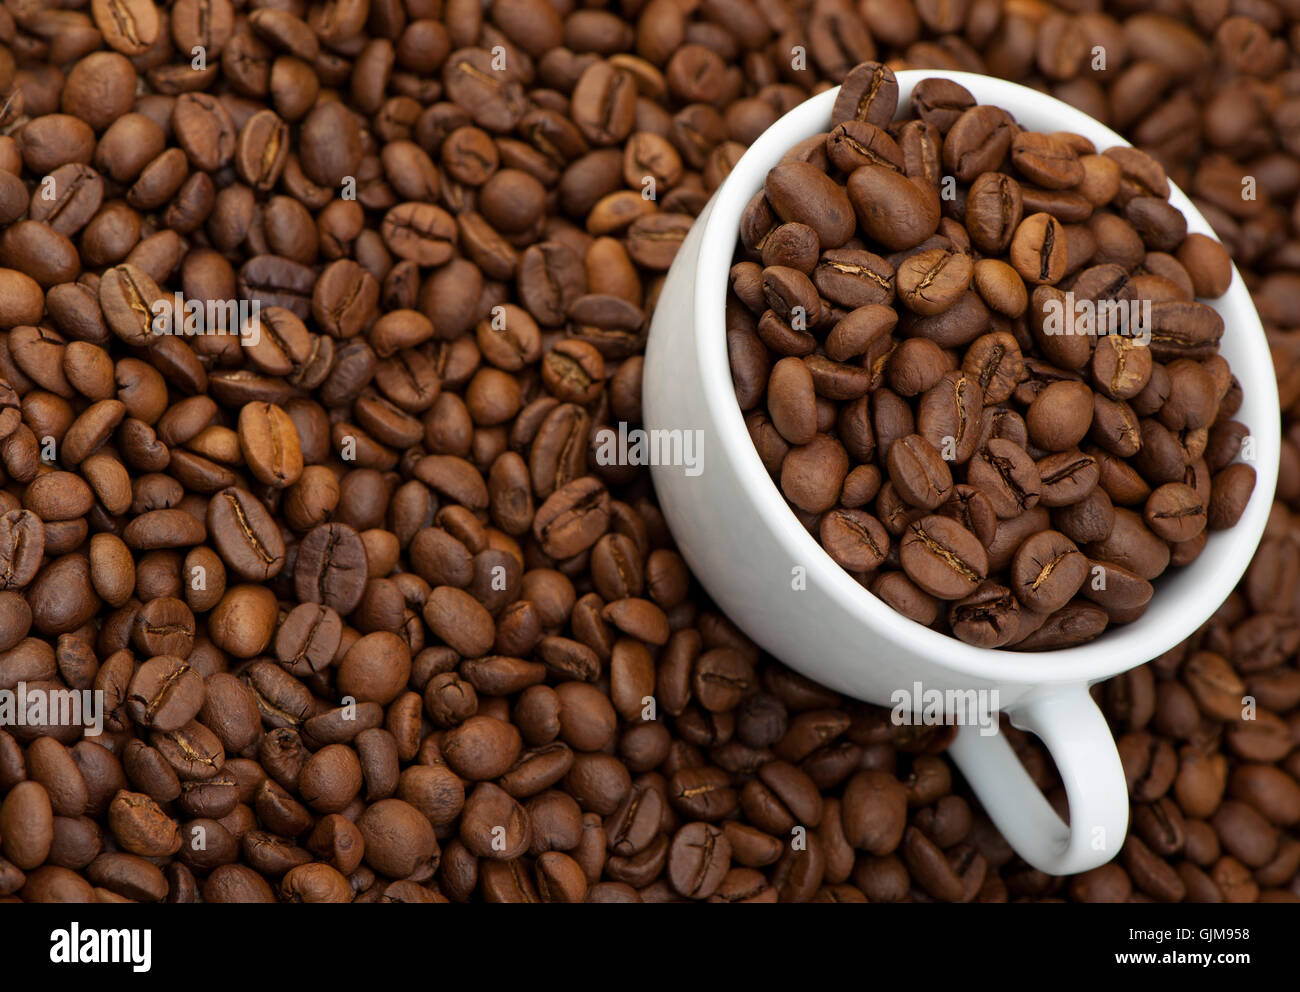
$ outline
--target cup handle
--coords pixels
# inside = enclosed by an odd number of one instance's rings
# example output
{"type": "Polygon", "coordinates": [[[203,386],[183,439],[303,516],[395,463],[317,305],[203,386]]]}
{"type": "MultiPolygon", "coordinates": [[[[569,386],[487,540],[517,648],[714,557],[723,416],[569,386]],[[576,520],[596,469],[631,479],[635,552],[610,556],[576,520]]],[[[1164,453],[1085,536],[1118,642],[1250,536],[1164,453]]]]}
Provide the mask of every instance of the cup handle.
{"type": "Polygon", "coordinates": [[[1065,824],[1027,773],[1001,731],[983,737],[977,725],[962,725],[949,751],[998,829],[1022,858],[1037,869],[1054,876],[1075,874],[1100,866],[1115,857],[1123,843],[1128,824],[1129,800],[1125,777],[1111,731],[1084,683],[1077,683],[1036,692],[1007,712],[1014,726],[1038,735],[1051,753],[1067,793],[1071,823],[1065,824]]]}

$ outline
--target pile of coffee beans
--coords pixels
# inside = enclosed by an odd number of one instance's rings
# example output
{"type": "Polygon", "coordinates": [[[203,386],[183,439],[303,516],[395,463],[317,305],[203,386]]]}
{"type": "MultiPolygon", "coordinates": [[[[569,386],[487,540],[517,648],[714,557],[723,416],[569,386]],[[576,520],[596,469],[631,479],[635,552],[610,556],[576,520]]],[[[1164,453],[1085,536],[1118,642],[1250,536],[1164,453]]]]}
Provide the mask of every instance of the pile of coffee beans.
{"type": "MultiPolygon", "coordinates": [[[[266,901],[1289,900],[1300,898],[1300,632],[1300,335],[1300,130],[1300,10],[1283,1],[1047,5],[1039,0],[636,0],[588,7],[561,0],[174,0],[10,0],[0,8],[0,770],[0,901],[266,901]],[[893,725],[887,711],[843,699],[764,656],[695,587],[664,526],[644,467],[598,464],[589,447],[601,428],[640,422],[640,350],[662,277],[685,230],[748,144],[785,111],[876,57],[891,68],[970,69],[1028,81],[1122,128],[1195,198],[1240,266],[1273,336],[1288,429],[1278,501],[1263,547],[1238,591],[1208,625],[1175,651],[1096,690],[1117,735],[1133,799],[1133,832],[1117,862],[1076,878],[1050,878],[1016,859],[943,755],[951,729],[893,725]],[[103,733],[72,707],[67,691],[104,693],[103,733]],[[63,709],[10,709],[20,693],[63,709]],[[1258,178],[1256,198],[1240,198],[1242,175],[1258,178]]],[[[1032,776],[1062,808],[1063,790],[1040,743],[1005,727],[1032,776]]]]}
{"type": "Polygon", "coordinates": [[[1198,297],[1220,297],[1233,277],[1229,255],[1216,240],[1188,232],[1160,162],[1133,147],[1098,150],[1082,135],[1024,131],[1004,109],[978,104],[966,88],[942,77],[921,80],[911,96],[912,116],[897,120],[899,88],[889,67],[870,61],[849,71],[834,103],[829,131],[801,142],[770,171],[742,217],[736,263],[730,270],[726,329],[736,394],[763,462],[797,515],[835,561],[902,615],[976,645],[1030,650],[1073,646],[1142,615],[1165,568],[1192,562],[1206,545],[1206,531],[1235,525],[1254,488],[1255,469],[1238,459],[1247,428],[1233,419],[1242,389],[1218,351],[1224,320],[1198,297]]]}

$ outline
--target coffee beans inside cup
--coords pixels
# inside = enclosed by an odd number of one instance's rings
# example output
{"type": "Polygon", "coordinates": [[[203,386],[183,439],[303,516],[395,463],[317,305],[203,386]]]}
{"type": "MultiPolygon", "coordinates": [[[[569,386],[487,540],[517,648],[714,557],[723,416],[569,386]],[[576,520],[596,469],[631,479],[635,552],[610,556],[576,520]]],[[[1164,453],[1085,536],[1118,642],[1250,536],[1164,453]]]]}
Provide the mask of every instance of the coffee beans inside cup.
{"type": "Polygon", "coordinates": [[[879,598],[910,619],[978,646],[1039,650],[1077,645],[1144,614],[1161,574],[1196,560],[1212,531],[1236,524],[1254,491],[1247,427],[1234,419],[1243,390],[1219,350],[1224,321],[1204,300],[1222,295],[1233,278],[1229,255],[1216,240],[1188,231],[1161,164],[1130,146],[1099,149],[1079,134],[1027,132],[1006,109],[980,104],[958,83],[935,77],[916,84],[908,115],[898,118],[898,83],[889,67],[867,61],[846,74],[826,132],[799,143],[771,171],[743,214],[727,300],[726,331],[735,391],[756,451],[794,512],[832,558],[879,598]]]}

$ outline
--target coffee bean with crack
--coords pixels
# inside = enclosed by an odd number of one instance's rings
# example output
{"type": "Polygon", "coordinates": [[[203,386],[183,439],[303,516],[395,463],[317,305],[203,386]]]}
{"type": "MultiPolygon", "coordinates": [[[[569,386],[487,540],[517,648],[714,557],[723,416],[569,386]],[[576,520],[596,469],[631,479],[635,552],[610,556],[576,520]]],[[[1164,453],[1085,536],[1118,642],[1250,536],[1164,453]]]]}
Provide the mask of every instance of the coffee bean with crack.
{"type": "Polygon", "coordinates": [[[176,822],[164,812],[154,800],[147,795],[123,789],[115,795],[108,809],[108,821],[113,837],[123,850],[144,857],[165,857],[176,854],[181,847],[182,839],[176,822]]]}
{"type": "Polygon", "coordinates": [[[548,392],[567,403],[586,404],[596,399],[605,387],[605,362],[599,351],[589,343],[574,339],[562,339],[543,355],[541,370],[542,381],[548,392]]]}
{"type": "Polygon", "coordinates": [[[1037,533],[1024,542],[1014,555],[1011,566],[1011,586],[1020,602],[1027,608],[1040,614],[1050,614],[1064,607],[1079,590],[1089,575],[1088,560],[1073,542],[1061,532],[1048,530],[1037,533]]]}
{"type": "Polygon", "coordinates": [[[508,64],[500,68],[493,53],[483,48],[470,47],[453,52],[443,65],[442,78],[447,97],[465,110],[476,124],[486,131],[498,134],[508,133],[520,122],[529,106],[515,71],[508,64]]]}
{"type": "Polygon", "coordinates": [[[1207,510],[1196,490],[1181,482],[1165,483],[1153,490],[1144,507],[1143,518],[1151,530],[1159,536],[1174,543],[1191,540],[1203,532],[1207,525],[1207,510]]]}
{"type": "Polygon", "coordinates": [[[545,553],[556,559],[568,558],[590,548],[608,529],[610,521],[610,496],[608,490],[595,477],[585,476],[563,486],[550,495],[537,511],[533,523],[533,533],[545,553]]]}
{"type": "Polygon", "coordinates": [[[356,531],[344,523],[334,522],[316,526],[302,539],[297,552],[294,575],[294,590],[300,602],[324,604],[344,616],[350,613],[361,600],[368,579],[365,547],[356,531]]]}
{"type": "Polygon", "coordinates": [[[181,727],[170,731],[155,731],[150,734],[150,742],[163,756],[181,780],[203,780],[213,778],[224,766],[226,755],[221,742],[211,730],[201,723],[192,720],[181,727]]]}
{"type": "Polygon", "coordinates": [[[874,304],[891,304],[896,292],[894,267],[883,257],[866,250],[854,248],[836,248],[824,251],[813,271],[812,277],[817,289],[827,300],[846,308],[856,309],[874,304]]]}
{"type": "Polygon", "coordinates": [[[1074,505],[1085,499],[1097,487],[1100,477],[1100,469],[1095,458],[1076,449],[1045,456],[1036,463],[1041,483],[1039,501],[1041,505],[1054,508],[1074,505]]]}
{"type": "Polygon", "coordinates": [[[726,876],[731,864],[731,846],[722,829],[714,824],[696,822],[685,825],[676,833],[668,850],[667,869],[669,883],[679,894],[695,899],[706,899],[716,891],[726,876]]]}
{"type": "Polygon", "coordinates": [[[250,581],[264,581],[278,575],[285,563],[285,544],[279,529],[264,504],[246,490],[234,486],[214,495],[209,503],[207,513],[207,527],[218,552],[227,566],[243,579],[250,581]]]}
{"type": "Polygon", "coordinates": [[[1056,217],[1044,212],[1039,212],[1026,217],[1016,228],[1009,250],[1011,264],[1026,282],[1032,284],[1055,284],[1065,275],[1068,258],[1068,244],[1064,229],[1056,217]]]}
{"type": "Polygon", "coordinates": [[[458,236],[456,222],[449,213],[432,203],[408,202],[393,206],[385,216],[380,229],[386,245],[394,254],[423,266],[439,266],[450,260],[455,251],[458,236]]]}
{"type": "Polygon", "coordinates": [[[967,483],[957,483],[953,488],[949,497],[936,511],[939,515],[951,517],[976,536],[986,548],[992,543],[998,526],[998,518],[992,502],[986,493],[974,486],[967,483]]]}
{"type": "Polygon", "coordinates": [[[900,561],[907,576],[923,590],[941,599],[954,600],[963,598],[973,593],[987,576],[988,560],[984,547],[972,533],[950,518],[932,515],[911,523],[904,534],[900,548],[900,561]]]}
{"type": "Polygon", "coordinates": [[[184,600],[169,596],[159,596],[144,604],[135,615],[131,627],[132,645],[144,656],[176,656],[183,659],[188,658],[194,647],[196,632],[196,624],[194,614],[184,600]]]}
{"type": "Polygon", "coordinates": [[[150,275],[132,263],[122,263],[106,271],[100,279],[98,296],[104,319],[112,331],[128,344],[137,347],[147,345],[154,339],[156,317],[165,323],[156,326],[169,325],[179,320],[179,315],[172,313],[173,306],[150,275]]]}
{"type": "Polygon", "coordinates": [[[882,128],[888,126],[893,119],[898,106],[899,92],[897,80],[889,66],[873,61],[866,61],[852,68],[844,78],[832,109],[831,121],[835,124],[845,121],[864,121],[882,128]]]}
{"type": "Polygon", "coordinates": [[[704,652],[695,662],[692,678],[692,685],[695,697],[703,708],[711,712],[724,712],[733,709],[755,686],[753,666],[742,653],[734,649],[723,647],[704,652]]]}
{"type": "Polygon", "coordinates": [[[1021,604],[1007,587],[995,581],[987,580],[971,595],[953,603],[949,610],[949,622],[955,636],[968,643],[987,648],[1001,647],[1014,639],[1020,627],[1021,604]]]}
{"type": "Polygon", "coordinates": [[[950,371],[945,374],[936,385],[922,394],[916,416],[916,431],[938,450],[945,461],[962,465],[971,459],[978,445],[983,405],[982,391],[974,378],[961,371],[950,371]]]}
{"type": "Polygon", "coordinates": [[[966,470],[967,481],[986,496],[1000,519],[1016,516],[1037,505],[1043,485],[1037,466],[1024,449],[1016,443],[1000,438],[994,438],[975,454],[966,470]]]}
{"type": "Polygon", "coordinates": [[[849,572],[862,573],[872,571],[884,563],[889,553],[890,545],[889,533],[876,517],[860,509],[835,508],[822,517],[819,526],[819,539],[829,555],[843,568],[849,572]]]}
{"type": "Polygon", "coordinates": [[[160,656],[149,659],[139,668],[129,687],[126,703],[128,713],[136,724],[162,731],[176,731],[198,715],[205,697],[204,680],[184,659],[173,656],[160,656]]]}
{"type": "Polygon", "coordinates": [[[973,265],[968,255],[941,248],[921,251],[906,258],[897,269],[896,281],[899,298],[911,311],[924,315],[932,315],[940,313],[952,306],[969,287],[973,273],[973,265]]]}
{"type": "Polygon", "coordinates": [[[1092,380],[1097,390],[1112,400],[1128,400],[1138,395],[1151,379],[1153,361],[1151,349],[1135,339],[1116,334],[1108,334],[1099,338],[1092,356],[1090,369],[1092,380]]]}
{"type": "Polygon", "coordinates": [[[827,155],[836,168],[848,174],[861,165],[871,164],[881,166],[904,173],[906,161],[903,152],[896,141],[882,128],[862,120],[842,121],[836,125],[826,139],[827,155]]]}
{"type": "Polygon", "coordinates": [[[912,434],[899,439],[891,445],[887,460],[890,478],[900,496],[911,505],[928,510],[934,510],[948,498],[953,482],[951,470],[936,448],[920,435],[912,434]]]}

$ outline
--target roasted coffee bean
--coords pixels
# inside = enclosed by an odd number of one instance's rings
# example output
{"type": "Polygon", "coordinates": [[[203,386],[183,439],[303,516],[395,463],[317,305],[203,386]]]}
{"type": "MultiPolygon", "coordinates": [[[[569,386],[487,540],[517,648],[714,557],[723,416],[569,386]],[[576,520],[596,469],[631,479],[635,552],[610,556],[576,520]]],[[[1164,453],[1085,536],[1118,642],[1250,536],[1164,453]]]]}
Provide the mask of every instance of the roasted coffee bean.
{"type": "Polygon", "coordinates": [[[968,461],[975,452],[978,441],[980,411],[982,407],[982,394],[977,382],[964,372],[951,371],[944,374],[938,383],[922,395],[918,408],[916,425],[919,433],[948,460],[960,464],[968,461]]]}
{"type": "Polygon", "coordinates": [[[936,449],[924,438],[917,434],[898,439],[891,447],[888,459],[889,476],[900,496],[910,504],[928,510],[934,510],[947,499],[952,486],[952,475],[947,464],[936,449]]]}
{"type": "Polygon", "coordinates": [[[595,478],[585,477],[573,481],[558,489],[538,508],[534,518],[533,531],[544,551],[556,558],[566,558],[579,553],[592,546],[606,530],[609,520],[609,493],[595,478]]]}
{"type": "Polygon", "coordinates": [[[128,852],[145,857],[156,857],[174,855],[181,848],[182,838],[176,823],[149,797],[142,794],[122,790],[117,793],[108,811],[109,827],[116,841],[128,852]]]}
{"type": "Polygon", "coordinates": [[[1014,517],[1038,504],[1044,486],[1040,471],[1022,447],[1008,440],[993,437],[971,460],[967,474],[970,484],[984,495],[999,518],[1014,517]]]}
{"type": "Polygon", "coordinates": [[[96,26],[104,33],[105,39],[111,48],[128,56],[141,56],[154,45],[160,30],[160,20],[156,7],[143,0],[99,0],[91,6],[96,26]]]}
{"type": "Polygon", "coordinates": [[[1196,491],[1183,483],[1169,483],[1154,489],[1145,506],[1143,516],[1148,526],[1159,536],[1172,543],[1190,540],[1200,534],[1206,526],[1206,509],[1196,491]]]}
{"type": "Polygon", "coordinates": [[[54,818],[49,794],[41,784],[30,780],[17,783],[13,786],[0,807],[0,835],[3,839],[4,857],[20,870],[27,871],[38,867],[45,862],[54,838],[54,818]]]}
{"type": "Polygon", "coordinates": [[[829,301],[854,309],[837,324],[838,336],[863,347],[856,353],[861,354],[872,340],[889,332],[897,322],[897,314],[890,308],[879,305],[893,301],[895,290],[895,271],[887,260],[870,252],[846,248],[838,248],[823,252],[812,274],[816,287],[829,301]]]}
{"type": "Polygon", "coordinates": [[[1128,400],[1137,396],[1145,387],[1150,379],[1152,363],[1150,350],[1121,335],[1107,335],[1098,339],[1097,346],[1093,354],[1091,367],[1093,381],[1097,389],[1113,400],[1128,400]]]}
{"type": "Polygon", "coordinates": [[[990,106],[974,106],[962,112],[949,128],[944,138],[943,151],[944,162],[959,182],[969,182],[979,175],[996,169],[1009,149],[1013,138],[1011,120],[1004,110],[990,106]]]}
{"type": "Polygon", "coordinates": [[[852,235],[854,228],[854,215],[849,196],[822,171],[807,163],[791,162],[781,164],[769,172],[764,185],[765,194],[773,212],[784,221],[804,224],[816,234],[820,246],[824,249],[838,249],[852,235]]]}
{"type": "Polygon", "coordinates": [[[199,714],[204,700],[204,687],[202,678],[181,658],[172,656],[160,656],[151,659],[140,668],[128,689],[127,710],[136,724],[165,731],[178,729],[199,714]]]}
{"type": "Polygon", "coordinates": [[[1020,186],[1013,177],[997,172],[983,172],[972,183],[965,202],[965,224],[973,245],[986,253],[997,254],[1006,252],[1019,228],[1023,210],[1020,186]]]}
{"type": "Polygon", "coordinates": [[[1084,170],[1073,148],[1063,139],[1054,135],[1031,132],[1021,132],[1012,138],[1010,153],[1012,163],[1028,180],[1038,186],[1056,190],[1065,190],[1076,186],[1084,180],[1084,170]]]}
{"type": "Polygon", "coordinates": [[[819,535],[822,544],[837,563],[850,572],[870,572],[883,564],[888,556],[890,545],[889,534],[878,520],[867,512],[855,509],[836,509],[826,514],[821,520],[819,535]]]}
{"type": "Polygon", "coordinates": [[[1233,526],[1240,518],[1254,490],[1256,472],[1251,465],[1239,462],[1228,466],[1213,477],[1211,495],[1208,510],[1208,525],[1210,529],[1219,530],[1233,526]]]}
{"type": "Polygon", "coordinates": [[[919,118],[945,134],[965,111],[976,104],[973,96],[960,84],[941,78],[929,78],[920,81],[914,88],[912,98],[913,108],[919,118]]]}
{"type": "Polygon", "coordinates": [[[949,622],[955,636],[964,641],[983,647],[1000,647],[1016,637],[1020,629],[1021,603],[1009,588],[987,580],[971,595],[954,603],[949,612],[949,622]]]}
{"type": "Polygon", "coordinates": [[[832,111],[832,125],[845,121],[864,121],[879,127],[886,127],[893,119],[898,104],[898,85],[893,73],[887,66],[874,62],[865,62],[853,68],[845,77],[832,111]]]}
{"type": "Polygon", "coordinates": [[[1064,274],[1068,256],[1067,242],[1063,228],[1057,218],[1045,213],[1036,213],[1027,217],[1017,226],[1009,248],[1010,263],[1027,283],[1037,284],[1058,282],[1064,274]]]}
{"type": "Polygon", "coordinates": [[[731,850],[730,844],[721,828],[709,823],[695,822],[682,827],[673,838],[668,854],[667,869],[669,882],[678,893],[691,898],[704,899],[713,894],[721,884],[730,865],[731,850]]]}
{"type": "Polygon", "coordinates": [[[1023,543],[1014,556],[1011,567],[1012,587],[1019,601],[1033,611],[1040,613],[1053,613],[1063,607],[1081,587],[1089,572],[1087,560],[1074,543],[1062,534],[1052,531],[1043,531],[1023,543]]]}
{"type": "Polygon", "coordinates": [[[365,843],[364,861],[378,873],[396,878],[406,878],[439,852],[433,828],[425,817],[409,804],[397,799],[383,799],[368,808],[356,822],[365,843]]]}
{"type": "Polygon", "coordinates": [[[1083,384],[1069,379],[1049,384],[1034,398],[1025,417],[1030,439],[1035,444],[1050,451],[1064,451],[1077,445],[1086,435],[1092,423],[1093,406],[1091,391],[1083,384]]]}
{"type": "Polygon", "coordinates": [[[1097,486],[1101,472],[1094,458],[1075,449],[1043,457],[1037,464],[1041,483],[1040,504],[1049,507],[1071,506],[1083,501],[1097,486]]]}
{"type": "Polygon", "coordinates": [[[318,525],[304,537],[297,550],[295,573],[295,592],[303,602],[320,603],[333,609],[341,615],[348,615],[360,601],[367,580],[365,548],[356,532],[345,524],[331,523],[318,525]]]}
{"type": "Polygon", "coordinates": [[[962,370],[979,384],[985,406],[1006,402],[1023,375],[1023,362],[1020,348],[1013,336],[1004,332],[996,332],[979,337],[970,344],[963,362],[962,370]]]}
{"type": "Polygon", "coordinates": [[[893,251],[914,247],[936,232],[939,220],[939,200],[933,188],[887,168],[874,165],[864,165],[853,171],[848,180],[848,195],[862,230],[886,249],[893,251]]]}
{"type": "Polygon", "coordinates": [[[904,154],[892,137],[883,129],[865,121],[852,120],[837,123],[826,140],[828,158],[840,171],[848,173],[860,165],[875,164],[890,167],[900,171],[905,171],[906,160],[904,154]]]}
{"type": "Polygon", "coordinates": [[[976,537],[949,517],[927,516],[909,526],[900,545],[900,560],[909,577],[925,591],[942,599],[958,599],[971,594],[986,577],[988,565],[985,550],[976,537]]]}
{"type": "Polygon", "coordinates": [[[275,577],[284,566],[285,545],[278,529],[265,507],[248,492],[237,488],[230,488],[216,494],[207,505],[207,527],[225,563],[243,579],[261,581],[275,577]]]}
{"type": "Polygon", "coordinates": [[[969,286],[973,273],[973,267],[969,257],[942,249],[932,249],[909,256],[898,268],[896,281],[899,298],[909,309],[917,313],[929,315],[940,313],[952,306],[969,286]]]}

